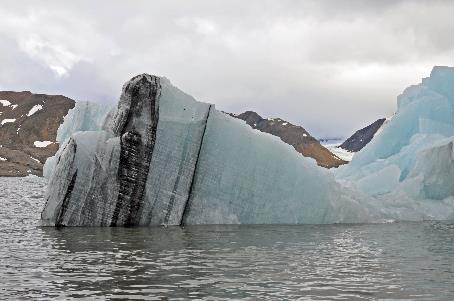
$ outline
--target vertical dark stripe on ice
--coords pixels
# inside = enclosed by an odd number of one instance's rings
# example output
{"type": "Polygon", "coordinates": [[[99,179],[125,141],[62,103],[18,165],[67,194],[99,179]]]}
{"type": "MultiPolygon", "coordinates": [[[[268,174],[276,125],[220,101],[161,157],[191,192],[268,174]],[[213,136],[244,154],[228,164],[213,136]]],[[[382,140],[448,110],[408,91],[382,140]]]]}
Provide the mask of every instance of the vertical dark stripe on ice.
{"type": "Polygon", "coordinates": [[[167,206],[166,213],[163,223],[164,225],[168,225],[171,213],[172,213],[175,202],[176,195],[177,191],[185,165],[186,158],[187,154],[187,150],[192,138],[189,134],[191,132],[188,132],[188,134],[185,139],[182,152],[182,153],[186,155],[180,160],[177,177],[174,184],[171,196],[170,197],[169,202],[167,206]]]}
{"type": "Polygon", "coordinates": [[[62,203],[58,216],[55,223],[55,226],[59,227],[64,226],[63,224],[63,220],[67,211],[72,192],[74,188],[76,179],[77,179],[77,169],[76,171],[73,175],[69,184],[63,200],[62,203]]]}
{"type": "Polygon", "coordinates": [[[205,123],[197,155],[194,170],[191,178],[191,182],[189,188],[188,197],[186,201],[182,215],[179,223],[181,227],[182,225],[183,227],[186,222],[188,212],[189,214],[190,206],[190,201],[192,194],[193,187],[200,156],[203,143],[205,136],[208,120],[209,118],[212,105],[209,105],[205,121],[205,123]]]}
{"type": "Polygon", "coordinates": [[[159,78],[153,76],[154,83],[151,83],[147,77],[143,76],[140,82],[132,86],[128,85],[127,89],[132,89],[131,94],[131,104],[125,121],[120,129],[121,143],[119,166],[117,176],[119,188],[119,192],[118,197],[111,221],[110,226],[116,226],[119,220],[126,226],[132,226],[140,224],[140,214],[142,210],[144,198],[146,181],[149,171],[156,138],[156,133],[159,116],[158,104],[160,92],[160,88],[159,78]],[[150,122],[142,134],[135,127],[134,118],[139,118],[143,111],[150,114],[150,122]],[[146,84],[149,93],[144,100],[140,92],[140,87],[146,84]],[[120,214],[123,211],[127,216],[120,218],[120,214]],[[146,108],[149,104],[150,108],[146,108]]]}

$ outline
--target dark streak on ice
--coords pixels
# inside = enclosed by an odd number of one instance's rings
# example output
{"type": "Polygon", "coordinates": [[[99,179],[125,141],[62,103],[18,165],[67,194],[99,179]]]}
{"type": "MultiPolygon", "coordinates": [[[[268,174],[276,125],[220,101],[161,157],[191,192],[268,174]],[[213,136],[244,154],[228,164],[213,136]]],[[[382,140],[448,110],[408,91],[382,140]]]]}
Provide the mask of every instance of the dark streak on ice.
{"type": "Polygon", "coordinates": [[[205,123],[197,155],[195,164],[194,171],[191,177],[191,182],[189,188],[188,198],[187,198],[181,218],[180,223],[179,221],[180,226],[184,226],[186,222],[187,215],[190,209],[190,199],[191,199],[194,182],[194,180],[198,165],[201,151],[204,139],[208,121],[212,105],[209,105],[206,117],[205,119],[205,123]]]}
{"type": "Polygon", "coordinates": [[[75,182],[77,178],[77,169],[76,171],[72,177],[67,190],[60,209],[58,217],[57,217],[55,226],[59,227],[64,226],[63,221],[63,219],[65,215],[68,208],[70,198],[75,185],[75,182]]]}
{"type": "Polygon", "coordinates": [[[140,222],[140,215],[143,205],[145,188],[156,138],[156,133],[159,116],[158,111],[158,100],[160,93],[160,88],[159,78],[154,77],[149,80],[146,76],[142,76],[141,82],[131,87],[128,83],[125,91],[131,93],[131,104],[126,119],[120,129],[121,140],[120,141],[121,146],[119,167],[117,175],[119,190],[119,194],[113,214],[110,226],[116,226],[122,211],[127,215],[124,217],[124,225],[129,226],[138,225],[140,222]],[[146,126],[144,133],[140,133],[140,129],[136,129],[136,125],[133,120],[143,113],[150,114],[150,121],[146,126]],[[141,87],[146,87],[148,95],[141,94],[141,87]],[[142,100],[144,97],[148,98],[150,102],[142,100]],[[146,108],[147,104],[151,107],[146,108]]]}

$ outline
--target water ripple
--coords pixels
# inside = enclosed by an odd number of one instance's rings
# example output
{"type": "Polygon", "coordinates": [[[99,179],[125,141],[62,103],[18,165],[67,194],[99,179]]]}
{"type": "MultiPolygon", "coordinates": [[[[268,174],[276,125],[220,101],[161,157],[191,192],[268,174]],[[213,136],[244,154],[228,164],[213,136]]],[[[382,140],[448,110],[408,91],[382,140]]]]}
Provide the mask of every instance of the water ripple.
{"type": "Polygon", "coordinates": [[[0,299],[32,299],[37,300],[86,298],[92,300],[118,299],[173,300],[358,300],[402,299],[421,300],[454,300],[454,224],[441,222],[347,225],[267,226],[205,226],[157,228],[44,228],[39,226],[39,213],[43,205],[44,180],[36,178],[0,178],[0,299]]]}

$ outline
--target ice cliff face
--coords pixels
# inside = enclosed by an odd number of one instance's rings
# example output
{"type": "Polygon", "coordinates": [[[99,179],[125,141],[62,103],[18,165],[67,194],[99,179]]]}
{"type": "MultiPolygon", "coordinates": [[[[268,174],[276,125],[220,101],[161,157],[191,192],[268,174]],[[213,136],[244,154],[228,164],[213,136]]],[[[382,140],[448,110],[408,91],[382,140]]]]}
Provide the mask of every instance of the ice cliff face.
{"type": "Polygon", "coordinates": [[[216,110],[212,105],[198,102],[171,85],[167,79],[143,74],[132,79],[124,85],[118,107],[106,117],[103,128],[96,131],[84,131],[73,133],[56,156],[56,164],[49,181],[46,205],[42,213],[42,219],[46,225],[68,226],[174,225],[191,224],[248,223],[326,223],[375,219],[374,210],[347,195],[329,172],[316,166],[315,161],[301,156],[290,146],[281,142],[279,138],[252,130],[246,123],[216,110]]]}

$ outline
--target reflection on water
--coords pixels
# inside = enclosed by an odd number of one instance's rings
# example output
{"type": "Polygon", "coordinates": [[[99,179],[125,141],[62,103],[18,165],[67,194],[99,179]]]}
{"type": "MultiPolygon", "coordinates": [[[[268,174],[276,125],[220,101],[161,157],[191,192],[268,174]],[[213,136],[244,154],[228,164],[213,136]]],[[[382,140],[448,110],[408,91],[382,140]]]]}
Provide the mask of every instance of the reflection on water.
{"type": "Polygon", "coordinates": [[[38,226],[39,212],[42,206],[42,183],[30,180],[19,189],[0,184],[0,261],[0,296],[5,299],[25,298],[40,299],[58,298],[63,299],[79,298],[100,299],[146,299],[151,300],[182,299],[222,300],[231,299],[268,300],[298,299],[323,300],[389,299],[454,300],[454,225],[449,223],[405,223],[395,224],[280,226],[206,226],[154,228],[43,228],[38,226]]]}

